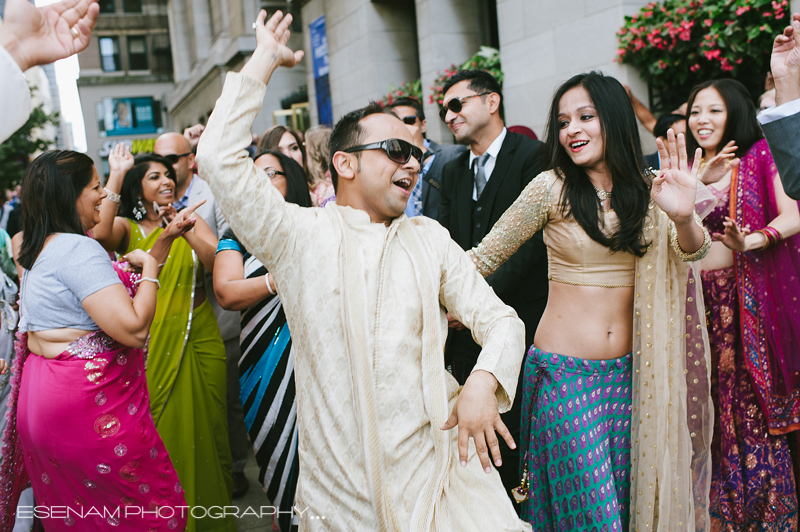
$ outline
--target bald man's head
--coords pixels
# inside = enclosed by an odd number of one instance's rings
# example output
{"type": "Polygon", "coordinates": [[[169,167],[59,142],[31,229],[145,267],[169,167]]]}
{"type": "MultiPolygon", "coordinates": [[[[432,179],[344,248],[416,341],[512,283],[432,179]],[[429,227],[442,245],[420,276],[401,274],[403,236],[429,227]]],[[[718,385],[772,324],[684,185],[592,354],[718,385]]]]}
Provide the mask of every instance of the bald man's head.
{"type": "Polygon", "coordinates": [[[183,196],[187,187],[191,181],[195,160],[189,140],[181,134],[174,132],[169,132],[158,137],[154,146],[154,153],[168,158],[172,160],[176,176],[176,190],[175,199],[180,200],[183,196]]]}

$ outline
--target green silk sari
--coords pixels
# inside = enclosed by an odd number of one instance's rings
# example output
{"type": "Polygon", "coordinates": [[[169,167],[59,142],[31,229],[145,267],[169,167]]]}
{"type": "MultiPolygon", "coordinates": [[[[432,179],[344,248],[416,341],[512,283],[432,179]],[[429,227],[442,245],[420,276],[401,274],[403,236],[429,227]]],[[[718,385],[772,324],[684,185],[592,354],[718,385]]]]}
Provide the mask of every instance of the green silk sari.
{"type": "MultiPolygon", "coordinates": [[[[207,300],[194,309],[196,281],[203,278],[203,268],[189,244],[181,237],[173,242],[168,259],[159,276],[160,284],[156,314],[150,330],[149,353],[146,364],[146,374],[152,415],[182,484],[189,508],[187,532],[236,532],[235,520],[230,516],[223,519],[212,506],[221,507],[230,506],[232,489],[231,457],[228,438],[226,399],[226,354],[213,311],[207,300]]],[[[127,252],[137,249],[150,250],[163,229],[157,228],[147,236],[134,220],[129,220],[131,235],[127,252]]]]}

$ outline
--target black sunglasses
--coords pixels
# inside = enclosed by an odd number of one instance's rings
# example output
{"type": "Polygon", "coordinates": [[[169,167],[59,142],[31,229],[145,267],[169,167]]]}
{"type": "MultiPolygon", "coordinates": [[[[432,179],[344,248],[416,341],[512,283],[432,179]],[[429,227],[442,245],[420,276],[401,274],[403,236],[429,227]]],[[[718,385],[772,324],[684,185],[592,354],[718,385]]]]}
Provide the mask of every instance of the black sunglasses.
{"type": "Polygon", "coordinates": [[[162,157],[165,159],[172,165],[176,164],[181,158],[192,154],[192,152],[186,152],[188,153],[180,154],[175,154],[163,155],[162,157]]]}
{"type": "Polygon", "coordinates": [[[410,143],[400,139],[389,139],[370,144],[355,146],[341,151],[350,153],[367,150],[380,149],[384,150],[389,159],[399,164],[406,164],[412,156],[419,161],[421,168],[423,154],[422,150],[410,143]]]}
{"type": "Polygon", "coordinates": [[[409,115],[411,116],[406,116],[402,118],[402,121],[407,125],[414,125],[419,117],[416,115],[409,115]]]}
{"type": "Polygon", "coordinates": [[[448,110],[452,111],[454,113],[459,113],[463,108],[462,101],[475,97],[487,95],[492,93],[491,91],[483,93],[476,94],[458,98],[459,97],[455,97],[450,100],[440,109],[439,114],[441,120],[444,121],[448,110]]]}

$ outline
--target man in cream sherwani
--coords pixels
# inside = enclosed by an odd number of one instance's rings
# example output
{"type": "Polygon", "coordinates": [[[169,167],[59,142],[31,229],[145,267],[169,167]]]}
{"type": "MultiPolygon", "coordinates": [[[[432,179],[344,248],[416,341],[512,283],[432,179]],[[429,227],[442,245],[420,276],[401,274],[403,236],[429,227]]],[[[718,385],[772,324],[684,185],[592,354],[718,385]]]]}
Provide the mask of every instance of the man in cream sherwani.
{"type": "Polygon", "coordinates": [[[198,146],[197,160],[201,177],[208,181],[234,232],[273,275],[292,332],[297,394],[300,468],[296,507],[302,530],[396,532],[526,531],[531,526],[519,520],[491,463],[490,453],[499,466],[498,433],[514,446],[498,414],[511,406],[525,347],[523,323],[494,294],[444,228],[424,216],[411,219],[402,214],[418,176],[419,162],[410,151],[411,135],[400,119],[373,106],[348,114],[337,125],[331,137],[332,171],[338,201],[323,208],[304,208],[286,203],[263,171],[256,168],[244,149],[251,143],[250,127],[261,107],[269,79],[277,66],[294,66],[303,56],[286,48],[291,18],[278,12],[265,24],[266,12],[261,12],[256,23],[257,49],[240,73],[230,73],[198,146]],[[483,350],[475,369],[459,394],[457,383],[443,368],[443,347],[447,332],[446,310],[472,330],[483,350]],[[398,138],[392,153],[371,144],[398,138]]]}

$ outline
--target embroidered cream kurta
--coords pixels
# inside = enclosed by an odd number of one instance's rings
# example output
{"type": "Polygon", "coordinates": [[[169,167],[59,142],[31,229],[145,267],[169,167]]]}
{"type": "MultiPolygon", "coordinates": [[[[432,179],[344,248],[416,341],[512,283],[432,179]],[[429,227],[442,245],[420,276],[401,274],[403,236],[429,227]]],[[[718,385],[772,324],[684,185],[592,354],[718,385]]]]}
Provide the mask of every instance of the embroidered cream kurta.
{"type": "Polygon", "coordinates": [[[389,227],[371,222],[366,212],[332,204],[324,208],[303,208],[285,202],[263,171],[256,168],[244,149],[251,142],[251,125],[261,106],[266,88],[262,82],[231,72],[197,149],[200,176],[208,181],[233,230],[250,252],[265,264],[275,279],[292,332],[297,394],[300,468],[297,502],[302,530],[349,531],[530,531],[530,526],[518,519],[496,472],[483,473],[472,443],[468,468],[458,464],[457,429],[445,433],[438,428],[448,417],[459,389],[455,380],[443,369],[443,349],[447,331],[445,308],[469,328],[484,349],[475,368],[491,372],[499,382],[497,397],[500,411],[510,409],[525,349],[524,327],[513,310],[498,299],[463,252],[437,222],[423,217],[395,219],[389,227]]]}

